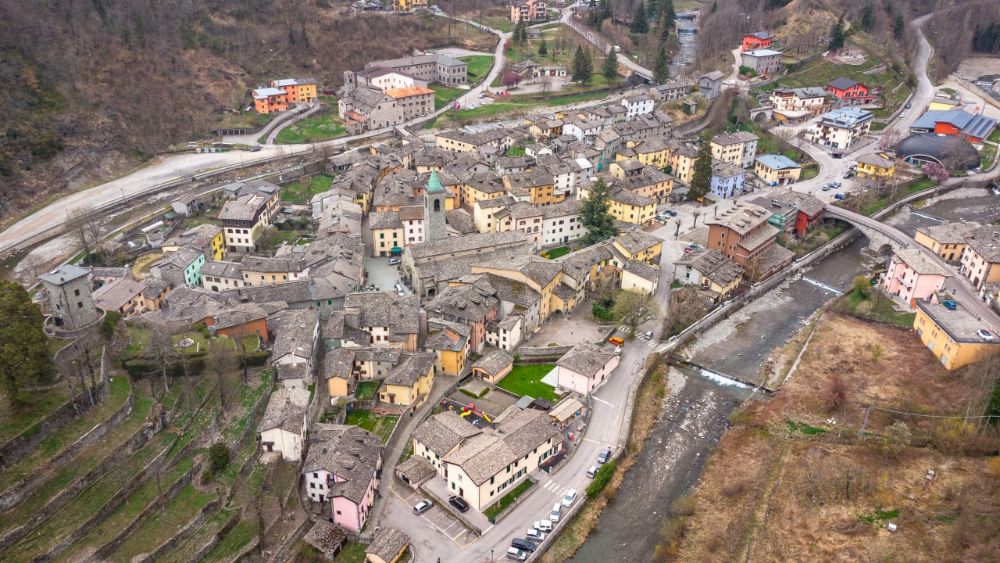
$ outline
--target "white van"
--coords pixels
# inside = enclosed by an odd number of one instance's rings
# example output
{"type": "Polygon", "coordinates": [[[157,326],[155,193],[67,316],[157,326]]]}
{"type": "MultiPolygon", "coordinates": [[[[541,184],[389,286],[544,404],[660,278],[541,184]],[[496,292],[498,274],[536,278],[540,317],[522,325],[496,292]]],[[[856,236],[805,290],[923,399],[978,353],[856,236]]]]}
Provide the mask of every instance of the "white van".
{"type": "Polygon", "coordinates": [[[548,518],[551,522],[556,523],[559,521],[561,513],[561,503],[557,502],[553,506],[552,510],[550,513],[548,518]]]}
{"type": "Polygon", "coordinates": [[[506,553],[506,558],[519,561],[524,561],[528,558],[526,552],[514,547],[509,547],[506,553]]]}
{"type": "Polygon", "coordinates": [[[552,522],[547,519],[543,519],[535,522],[533,527],[543,533],[548,533],[552,531],[553,527],[552,522]]]}

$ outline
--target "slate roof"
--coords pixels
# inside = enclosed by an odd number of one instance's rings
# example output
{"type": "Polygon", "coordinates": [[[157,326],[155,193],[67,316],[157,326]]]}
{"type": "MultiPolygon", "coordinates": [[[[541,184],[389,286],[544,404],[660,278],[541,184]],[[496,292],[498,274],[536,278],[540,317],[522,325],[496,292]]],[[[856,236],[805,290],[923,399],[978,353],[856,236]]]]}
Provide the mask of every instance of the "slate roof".
{"type": "Polygon", "coordinates": [[[496,349],[481,358],[471,366],[473,370],[481,370],[491,377],[496,375],[513,364],[513,356],[507,351],[503,349],[496,349]]]}
{"type": "Polygon", "coordinates": [[[394,292],[349,293],[345,299],[344,308],[349,320],[353,314],[357,316],[358,328],[381,327],[389,327],[394,334],[401,335],[417,334],[419,330],[419,314],[420,306],[418,297],[413,295],[407,296],[400,296],[394,292]]]}
{"type": "Polygon", "coordinates": [[[712,137],[711,142],[720,145],[725,146],[737,144],[742,144],[760,139],[757,135],[749,132],[738,131],[736,132],[716,135],[712,137]]]}
{"type": "Polygon", "coordinates": [[[688,265],[712,281],[723,287],[728,285],[740,277],[744,269],[715,249],[695,251],[676,261],[676,266],[688,265]]]}
{"type": "Polygon", "coordinates": [[[372,542],[366,549],[364,553],[377,557],[381,560],[387,562],[391,562],[409,545],[410,539],[407,535],[397,529],[389,527],[379,529],[376,533],[372,542]]]}
{"type": "Polygon", "coordinates": [[[453,411],[449,410],[431,416],[415,430],[412,437],[417,441],[422,444],[440,457],[445,456],[465,439],[479,434],[483,431],[459,416],[453,411]]]}
{"type": "Polygon", "coordinates": [[[258,428],[258,433],[273,429],[280,429],[299,435],[303,429],[306,410],[309,400],[310,393],[304,389],[280,387],[271,394],[267,407],[258,428]]]}
{"type": "Polygon", "coordinates": [[[585,342],[576,345],[556,361],[556,365],[588,377],[592,377],[606,365],[616,355],[613,349],[609,346],[585,342]]]}
{"type": "Polygon", "coordinates": [[[425,376],[434,366],[436,359],[435,353],[429,352],[415,352],[417,353],[404,352],[401,356],[401,360],[386,377],[384,381],[384,385],[397,385],[407,387],[411,387],[417,382],[419,378],[425,376]]]}
{"type": "Polygon", "coordinates": [[[318,311],[311,309],[294,310],[289,309],[271,316],[268,321],[269,330],[275,335],[272,351],[272,358],[276,359],[288,354],[293,354],[312,358],[313,335],[317,325],[319,317],[318,311]]]}
{"type": "Polygon", "coordinates": [[[208,261],[203,264],[201,271],[203,276],[209,276],[243,280],[243,268],[242,263],[226,261],[208,261]]]}
{"type": "Polygon", "coordinates": [[[653,235],[647,233],[639,229],[634,229],[623,233],[614,238],[613,241],[618,243],[633,255],[653,247],[658,244],[662,244],[663,240],[653,235]]]}
{"type": "Polygon", "coordinates": [[[377,469],[380,459],[382,443],[378,437],[365,430],[355,426],[316,423],[310,429],[310,444],[306,459],[302,466],[302,473],[309,473],[324,470],[337,476],[343,481],[331,484],[329,498],[344,497],[357,504],[361,503],[377,469]]]}
{"type": "Polygon", "coordinates": [[[92,296],[94,304],[103,309],[116,311],[138,295],[142,294],[146,286],[142,283],[128,278],[119,278],[102,286],[93,292],[92,296]]]}
{"type": "Polygon", "coordinates": [[[840,90],[846,90],[851,88],[858,84],[858,82],[852,79],[844,77],[838,77],[828,82],[828,86],[840,90]]]}
{"type": "Polygon", "coordinates": [[[974,231],[982,227],[981,223],[973,222],[958,222],[956,223],[946,223],[917,228],[917,232],[921,232],[941,244],[964,244],[974,231]]]}
{"type": "Polygon", "coordinates": [[[560,437],[560,431],[549,424],[548,417],[544,412],[535,409],[521,410],[513,407],[505,412],[496,429],[489,429],[466,440],[459,449],[444,457],[446,462],[459,465],[476,485],[480,485],[514,462],[548,441],[560,437]]]}
{"type": "Polygon", "coordinates": [[[242,265],[244,271],[298,273],[306,269],[304,261],[301,257],[274,257],[249,255],[243,258],[242,265]]]}
{"type": "Polygon", "coordinates": [[[994,226],[985,226],[972,232],[967,241],[968,246],[990,263],[1000,263],[1000,227],[994,226]]]}

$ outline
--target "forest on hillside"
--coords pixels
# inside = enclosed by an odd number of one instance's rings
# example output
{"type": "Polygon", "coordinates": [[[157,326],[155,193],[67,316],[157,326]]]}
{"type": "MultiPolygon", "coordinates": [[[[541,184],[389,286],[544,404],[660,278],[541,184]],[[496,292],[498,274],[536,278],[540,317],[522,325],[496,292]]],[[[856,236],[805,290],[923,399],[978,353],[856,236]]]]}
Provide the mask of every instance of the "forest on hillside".
{"type": "Polygon", "coordinates": [[[456,44],[491,49],[495,38],[439,18],[414,15],[348,14],[344,1],[316,0],[55,0],[40,2],[0,0],[0,78],[6,86],[0,93],[0,105],[6,109],[0,132],[0,208],[0,221],[49,196],[103,180],[123,172],[174,143],[187,141],[211,130],[223,111],[246,104],[248,88],[279,76],[313,76],[326,86],[339,86],[343,71],[359,67],[369,60],[403,55],[411,50],[456,44]]]}

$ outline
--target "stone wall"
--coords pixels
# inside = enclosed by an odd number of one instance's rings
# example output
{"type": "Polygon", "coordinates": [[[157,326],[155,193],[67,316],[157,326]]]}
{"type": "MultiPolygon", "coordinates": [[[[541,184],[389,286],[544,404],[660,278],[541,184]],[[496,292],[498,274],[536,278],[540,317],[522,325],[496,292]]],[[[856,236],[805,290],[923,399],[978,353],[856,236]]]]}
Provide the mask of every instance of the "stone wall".
{"type": "MultiPolygon", "coordinates": [[[[221,504],[217,499],[210,502],[177,533],[165,542],[158,546],[150,552],[141,555],[133,559],[134,563],[140,563],[148,561],[156,561],[189,537],[198,530],[206,519],[220,508],[221,504]]],[[[204,546],[200,546],[194,554],[190,554],[190,561],[199,561],[218,543],[219,539],[233,527],[239,520],[238,513],[234,513],[227,523],[204,546]]]]}

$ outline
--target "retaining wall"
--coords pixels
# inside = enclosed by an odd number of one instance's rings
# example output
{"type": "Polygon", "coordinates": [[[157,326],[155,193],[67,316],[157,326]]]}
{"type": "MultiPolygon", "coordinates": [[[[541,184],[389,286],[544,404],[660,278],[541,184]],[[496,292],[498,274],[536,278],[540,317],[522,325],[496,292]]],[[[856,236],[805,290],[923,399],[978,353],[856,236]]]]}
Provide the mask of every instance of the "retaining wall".
{"type": "MultiPolygon", "coordinates": [[[[140,555],[132,560],[136,563],[157,560],[193,534],[207,518],[211,514],[218,510],[221,505],[217,499],[210,502],[176,534],[150,552],[140,555]]],[[[238,521],[238,515],[234,512],[233,516],[214,536],[205,546],[201,546],[194,554],[190,554],[190,561],[200,561],[218,542],[220,537],[231,529],[238,521]]]]}

